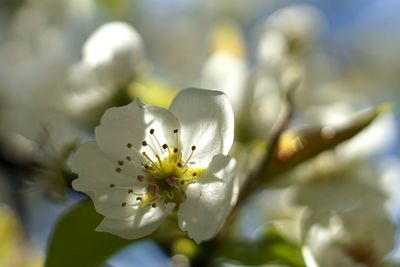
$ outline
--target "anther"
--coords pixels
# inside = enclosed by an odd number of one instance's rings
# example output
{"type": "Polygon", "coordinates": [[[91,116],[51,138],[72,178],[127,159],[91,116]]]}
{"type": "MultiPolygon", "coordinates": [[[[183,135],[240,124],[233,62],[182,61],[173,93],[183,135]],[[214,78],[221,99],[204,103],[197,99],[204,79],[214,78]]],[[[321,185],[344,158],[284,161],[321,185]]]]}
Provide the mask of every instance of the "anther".
{"type": "Polygon", "coordinates": [[[124,163],[122,160],[118,160],[118,165],[122,166],[124,163]]]}
{"type": "Polygon", "coordinates": [[[126,202],[122,202],[121,205],[123,207],[124,207],[128,204],[126,202]]]}
{"type": "Polygon", "coordinates": [[[118,173],[121,173],[122,169],[121,168],[117,168],[114,170],[118,173]]]}
{"type": "Polygon", "coordinates": [[[176,153],[179,151],[178,148],[174,148],[173,152],[176,153]]]}
{"type": "Polygon", "coordinates": [[[167,144],[163,144],[162,147],[163,149],[167,149],[168,147],[168,145],[167,144]]]}
{"type": "Polygon", "coordinates": [[[128,143],[127,146],[128,148],[132,148],[134,146],[130,143],[128,143]]]}
{"type": "Polygon", "coordinates": [[[139,182],[142,182],[144,180],[144,176],[142,175],[138,175],[137,178],[139,182]]]}
{"type": "Polygon", "coordinates": [[[115,184],[110,184],[109,186],[110,188],[114,188],[115,186],[115,184]]]}
{"type": "Polygon", "coordinates": [[[180,169],[182,166],[182,164],[180,162],[178,163],[177,164],[177,165],[180,169]]]}
{"type": "Polygon", "coordinates": [[[156,208],[157,206],[157,204],[156,203],[152,203],[151,206],[152,208],[156,208]]]}
{"type": "Polygon", "coordinates": [[[195,172],[191,175],[195,177],[196,175],[197,177],[197,173],[195,172]]]}
{"type": "Polygon", "coordinates": [[[146,141],[145,140],[142,142],[142,146],[147,146],[148,145],[146,141]]]}
{"type": "Polygon", "coordinates": [[[137,197],[136,199],[137,201],[141,201],[143,199],[141,197],[137,197]]]}
{"type": "Polygon", "coordinates": [[[128,194],[132,194],[133,193],[133,189],[129,189],[128,192],[128,194]]]}
{"type": "Polygon", "coordinates": [[[143,167],[146,169],[151,169],[151,166],[148,164],[143,164],[143,167]]]}
{"type": "Polygon", "coordinates": [[[150,134],[154,134],[155,130],[154,129],[150,129],[149,133],[150,131],[150,134]]]}
{"type": "Polygon", "coordinates": [[[197,147],[193,145],[191,148],[191,149],[193,152],[196,148],[197,147]]]}
{"type": "Polygon", "coordinates": [[[174,133],[178,133],[179,130],[178,129],[174,129],[173,132],[174,133]]]}
{"type": "Polygon", "coordinates": [[[149,185],[147,189],[150,194],[154,195],[158,193],[159,192],[159,188],[157,184],[152,184],[150,185],[149,185]]]}
{"type": "Polygon", "coordinates": [[[131,161],[133,159],[129,156],[128,156],[125,158],[129,161],[131,161]]]}

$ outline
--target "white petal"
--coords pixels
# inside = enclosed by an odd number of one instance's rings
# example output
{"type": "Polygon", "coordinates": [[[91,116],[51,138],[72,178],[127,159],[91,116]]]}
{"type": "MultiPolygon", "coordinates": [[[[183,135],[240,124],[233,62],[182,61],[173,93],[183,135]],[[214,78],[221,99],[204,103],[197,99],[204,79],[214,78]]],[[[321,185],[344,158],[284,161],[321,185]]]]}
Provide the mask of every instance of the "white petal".
{"type": "Polygon", "coordinates": [[[222,153],[227,154],[232,146],[234,135],[234,118],[232,108],[225,94],[219,91],[190,88],[182,90],[176,97],[171,105],[170,110],[178,119],[181,124],[181,140],[183,146],[184,155],[190,154],[190,146],[195,145],[196,149],[192,159],[202,166],[208,166],[212,156],[222,153]]]}
{"type": "MultiPolygon", "coordinates": [[[[116,162],[109,160],[99,148],[95,141],[82,144],[73,157],[71,165],[73,172],[79,173],[79,178],[73,181],[72,185],[75,190],[87,193],[93,200],[96,210],[103,215],[113,218],[125,218],[132,215],[132,207],[121,207],[122,202],[129,202],[131,198],[135,198],[132,194],[128,194],[128,188],[139,190],[142,186],[135,178],[139,170],[135,170],[135,166],[130,166],[129,173],[129,177],[125,172],[117,173],[115,170],[118,166],[116,162]],[[116,185],[111,189],[110,184],[116,185]],[[127,189],[120,189],[117,187],[123,187],[127,189]]],[[[126,168],[127,163],[120,168],[126,168]]]]}
{"type": "Polygon", "coordinates": [[[198,243],[211,238],[215,235],[231,210],[232,205],[236,202],[238,190],[237,191],[238,184],[236,183],[235,174],[236,162],[233,158],[219,154],[213,157],[209,167],[200,178],[198,183],[190,185],[186,191],[187,199],[179,206],[178,215],[179,224],[181,229],[188,232],[189,237],[193,239],[198,243]]]}
{"type": "Polygon", "coordinates": [[[167,215],[169,215],[175,206],[176,205],[172,203],[168,203],[165,207],[159,206],[155,208],[150,207],[144,208],[138,208],[133,216],[130,217],[123,220],[110,219],[106,217],[100,224],[96,229],[96,231],[104,232],[108,232],[127,239],[135,239],[140,238],[149,234],[153,232],[160,225],[167,215]]]}
{"type": "Polygon", "coordinates": [[[116,160],[124,159],[128,156],[132,157],[134,162],[139,165],[143,163],[144,158],[138,151],[145,149],[149,155],[155,160],[154,154],[149,147],[143,147],[142,143],[145,139],[161,157],[163,152],[161,146],[165,143],[171,146],[175,146],[176,141],[173,129],[180,129],[178,120],[167,110],[154,106],[144,105],[138,100],[125,106],[116,108],[112,108],[106,111],[101,120],[100,125],[95,129],[96,139],[99,146],[102,151],[116,160]],[[150,129],[154,129],[154,135],[149,134],[150,129]],[[133,148],[128,148],[128,144],[132,144],[133,148]],[[160,144],[156,142],[155,136],[160,144]]]}
{"type": "Polygon", "coordinates": [[[109,159],[99,148],[95,141],[90,141],[81,145],[73,157],[71,163],[72,171],[79,174],[79,178],[73,181],[74,189],[80,191],[93,191],[109,189],[111,184],[123,186],[135,186],[139,185],[138,181],[135,179],[137,174],[141,173],[141,169],[130,163],[125,161],[123,166],[119,166],[117,162],[109,159]],[[121,168],[121,173],[116,172],[116,168],[121,168]]]}

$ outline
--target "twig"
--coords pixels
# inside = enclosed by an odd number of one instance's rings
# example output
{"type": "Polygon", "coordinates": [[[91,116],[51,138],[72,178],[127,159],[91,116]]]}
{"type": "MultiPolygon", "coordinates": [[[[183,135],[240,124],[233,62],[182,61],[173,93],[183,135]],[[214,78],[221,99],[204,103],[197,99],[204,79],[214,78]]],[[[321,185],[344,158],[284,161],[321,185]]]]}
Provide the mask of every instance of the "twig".
{"type": "Polygon", "coordinates": [[[294,105],[293,97],[296,87],[291,87],[288,91],[284,92],[284,98],[285,104],[282,110],[279,115],[277,120],[273,127],[270,136],[268,144],[267,142],[266,154],[260,165],[259,169],[250,174],[248,178],[243,185],[240,191],[239,197],[237,202],[235,206],[224,224],[217,237],[220,241],[224,237],[225,237],[239,213],[241,209],[247,201],[252,194],[254,192],[258,190],[259,180],[267,170],[273,158],[279,142],[280,137],[287,127],[292,117],[293,117],[294,105]]]}

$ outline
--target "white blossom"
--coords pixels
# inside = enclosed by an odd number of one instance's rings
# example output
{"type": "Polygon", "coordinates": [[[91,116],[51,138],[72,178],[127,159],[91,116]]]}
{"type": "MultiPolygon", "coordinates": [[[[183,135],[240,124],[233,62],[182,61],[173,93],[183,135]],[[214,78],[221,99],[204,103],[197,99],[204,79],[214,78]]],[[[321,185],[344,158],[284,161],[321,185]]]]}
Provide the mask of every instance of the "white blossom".
{"type": "Polygon", "coordinates": [[[386,208],[388,196],[383,189],[381,174],[366,165],[358,165],[354,160],[347,166],[332,165],[330,170],[327,164],[328,159],[327,155],[320,160],[326,162],[321,165],[323,171],[314,173],[314,177],[303,179],[296,186],[296,195],[293,201],[298,205],[308,206],[309,214],[305,224],[306,234],[305,245],[309,247],[311,255],[315,258],[319,266],[379,266],[393,248],[395,236],[395,226],[391,221],[386,208]],[[337,229],[344,233],[339,239],[337,229]],[[331,229],[336,229],[334,235],[331,229]]]}
{"type": "Polygon", "coordinates": [[[101,82],[108,85],[116,86],[120,86],[130,81],[133,75],[143,61],[144,51],[142,37],[137,33],[135,29],[128,24],[123,22],[114,21],[105,24],[99,27],[87,40],[83,46],[82,51],[82,64],[93,70],[101,82]]]}
{"type": "Polygon", "coordinates": [[[131,239],[139,238],[149,234],[155,230],[166,216],[176,209],[180,228],[198,243],[211,238],[215,235],[237,198],[237,183],[235,178],[235,160],[227,155],[233,143],[234,120],[232,108],[224,94],[218,91],[195,89],[185,89],[178,94],[168,110],[154,106],[144,105],[138,100],[122,107],[112,108],[106,111],[95,131],[96,140],[83,144],[77,152],[72,161],[72,169],[79,174],[79,178],[73,182],[73,189],[87,193],[92,199],[97,211],[105,217],[97,229],[131,239]]]}

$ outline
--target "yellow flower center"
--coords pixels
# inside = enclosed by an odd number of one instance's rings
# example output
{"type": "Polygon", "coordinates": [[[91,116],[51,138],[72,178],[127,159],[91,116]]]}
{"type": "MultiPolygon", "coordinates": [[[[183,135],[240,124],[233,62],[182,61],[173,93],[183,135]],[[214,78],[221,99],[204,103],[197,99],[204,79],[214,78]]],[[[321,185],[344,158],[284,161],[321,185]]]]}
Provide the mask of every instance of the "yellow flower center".
{"type": "MultiPolygon", "coordinates": [[[[129,142],[126,146],[142,156],[143,161],[140,165],[142,169],[142,173],[135,178],[146,188],[145,192],[138,193],[132,188],[121,187],[110,183],[111,188],[123,189],[134,197],[133,201],[125,202],[121,203],[121,206],[126,207],[126,206],[155,207],[160,203],[171,203],[181,204],[186,198],[185,191],[188,185],[197,182],[203,173],[204,168],[194,167],[190,165],[190,161],[197,147],[192,144],[190,154],[185,158],[179,145],[179,129],[172,130],[176,137],[176,146],[172,147],[167,144],[161,144],[155,134],[154,129],[150,129],[150,137],[154,139],[153,144],[157,144],[158,148],[154,147],[146,139],[142,143],[142,153],[135,149],[129,142]],[[161,154],[157,154],[157,150],[161,152],[161,154]]],[[[121,173],[125,160],[120,160],[116,163],[120,166],[115,169],[116,173],[121,173]]],[[[125,158],[128,162],[135,163],[130,155],[125,158]]]]}

